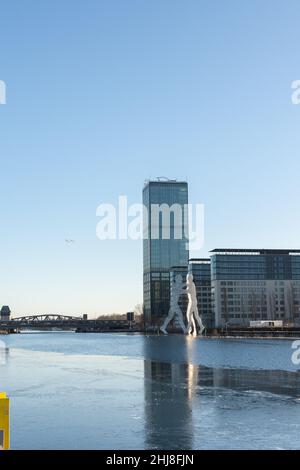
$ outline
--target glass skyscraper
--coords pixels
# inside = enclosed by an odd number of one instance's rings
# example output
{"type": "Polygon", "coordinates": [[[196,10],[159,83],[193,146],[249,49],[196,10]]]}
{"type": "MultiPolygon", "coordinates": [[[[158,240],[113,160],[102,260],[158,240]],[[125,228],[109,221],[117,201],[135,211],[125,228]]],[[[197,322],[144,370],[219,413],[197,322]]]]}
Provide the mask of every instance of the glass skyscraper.
{"type": "Polygon", "coordinates": [[[143,259],[143,272],[144,308],[145,322],[154,324],[159,323],[162,317],[167,315],[170,304],[170,268],[174,266],[181,266],[187,269],[189,256],[188,243],[188,220],[187,215],[188,193],[188,186],[187,182],[172,180],[163,180],[159,179],[154,181],[147,181],[143,191],[143,203],[146,209],[144,224],[143,259]],[[165,210],[169,207],[169,217],[165,217],[158,208],[165,210]]]}

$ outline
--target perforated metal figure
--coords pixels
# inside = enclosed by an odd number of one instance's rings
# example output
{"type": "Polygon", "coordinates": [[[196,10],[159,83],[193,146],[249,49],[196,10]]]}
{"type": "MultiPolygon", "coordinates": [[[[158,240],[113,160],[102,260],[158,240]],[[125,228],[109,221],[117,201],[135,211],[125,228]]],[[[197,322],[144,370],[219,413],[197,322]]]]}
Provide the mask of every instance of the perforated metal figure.
{"type": "Polygon", "coordinates": [[[188,296],[188,304],[186,316],[187,318],[187,334],[189,335],[193,334],[193,336],[197,336],[197,330],[196,321],[200,329],[199,333],[201,336],[205,328],[200,317],[198,309],[198,305],[195,284],[193,280],[193,276],[190,272],[186,277],[187,285],[186,292],[188,296]]]}
{"type": "Polygon", "coordinates": [[[177,318],[179,324],[184,333],[186,334],[186,329],[183,318],[183,314],[181,309],[179,305],[180,296],[186,292],[184,288],[183,280],[181,275],[177,274],[171,286],[171,296],[169,313],[160,329],[164,334],[168,334],[167,331],[167,327],[171,321],[175,318],[177,318]]]}

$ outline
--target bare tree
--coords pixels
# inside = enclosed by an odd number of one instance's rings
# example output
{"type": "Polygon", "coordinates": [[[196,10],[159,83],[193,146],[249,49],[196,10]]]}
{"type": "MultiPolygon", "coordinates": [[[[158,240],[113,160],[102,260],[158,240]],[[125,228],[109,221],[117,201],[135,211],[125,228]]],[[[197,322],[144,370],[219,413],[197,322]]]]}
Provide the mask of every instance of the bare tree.
{"type": "Polygon", "coordinates": [[[134,314],[138,316],[140,316],[144,314],[144,308],[143,304],[137,304],[134,309],[134,314]]]}
{"type": "Polygon", "coordinates": [[[122,314],[112,313],[114,314],[103,315],[99,315],[101,316],[97,317],[97,320],[109,321],[112,320],[126,320],[126,314],[122,314]]]}
{"type": "Polygon", "coordinates": [[[144,308],[143,304],[137,304],[134,309],[134,313],[135,319],[137,322],[144,323],[144,308]]]}

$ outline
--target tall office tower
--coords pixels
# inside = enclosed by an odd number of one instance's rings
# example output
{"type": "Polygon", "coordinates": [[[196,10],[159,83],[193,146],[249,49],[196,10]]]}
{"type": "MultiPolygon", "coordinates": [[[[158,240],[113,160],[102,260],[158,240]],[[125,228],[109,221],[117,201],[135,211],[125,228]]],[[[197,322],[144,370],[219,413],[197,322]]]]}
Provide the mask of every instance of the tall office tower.
{"type": "Polygon", "coordinates": [[[144,218],[143,265],[144,313],[146,323],[158,324],[168,312],[170,304],[170,267],[175,266],[187,267],[189,258],[188,241],[188,220],[187,215],[188,193],[188,186],[187,182],[163,179],[152,181],[147,181],[143,190],[143,202],[147,213],[144,218]]]}
{"type": "Polygon", "coordinates": [[[282,320],[292,323],[298,323],[300,319],[300,250],[275,250],[217,249],[212,251],[211,266],[212,301],[216,327],[222,327],[226,325],[247,325],[252,320],[282,320]]]}

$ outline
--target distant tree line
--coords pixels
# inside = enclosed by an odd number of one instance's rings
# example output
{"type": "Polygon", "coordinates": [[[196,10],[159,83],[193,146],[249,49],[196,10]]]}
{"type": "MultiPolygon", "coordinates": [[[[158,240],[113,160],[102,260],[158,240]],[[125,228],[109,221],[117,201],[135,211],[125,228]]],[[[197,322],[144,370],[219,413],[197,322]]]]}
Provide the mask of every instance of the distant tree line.
{"type": "MultiPolygon", "coordinates": [[[[106,320],[122,321],[127,320],[127,313],[122,314],[114,313],[113,314],[107,315],[101,315],[97,317],[97,320],[106,320]]],[[[134,310],[134,319],[136,323],[142,323],[144,319],[143,314],[143,305],[141,304],[137,304],[134,310]]]]}

